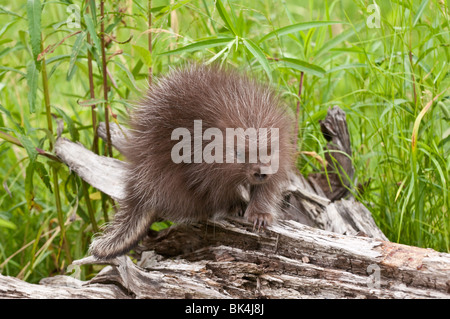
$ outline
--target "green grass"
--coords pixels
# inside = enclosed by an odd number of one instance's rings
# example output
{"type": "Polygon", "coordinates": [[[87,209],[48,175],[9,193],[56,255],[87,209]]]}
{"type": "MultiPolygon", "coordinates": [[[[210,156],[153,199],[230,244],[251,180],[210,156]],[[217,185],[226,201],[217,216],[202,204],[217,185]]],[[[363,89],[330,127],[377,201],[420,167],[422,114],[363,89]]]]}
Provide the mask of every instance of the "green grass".
{"type": "MultiPolygon", "coordinates": [[[[154,76],[165,73],[169,68],[189,60],[227,64],[251,72],[278,87],[295,116],[298,104],[299,150],[321,154],[326,142],[321,135],[318,121],[324,118],[329,107],[339,105],[347,114],[353,152],[352,159],[356,169],[354,185],[365,185],[364,192],[355,192],[355,197],[370,209],[378,225],[391,241],[450,252],[449,180],[450,144],[449,7],[442,1],[376,1],[380,7],[380,27],[370,28],[367,23],[373,14],[366,1],[351,0],[341,1],[252,1],[200,0],[106,1],[104,19],[102,19],[99,1],[73,1],[80,8],[79,27],[70,25],[78,11],[68,10],[71,1],[51,1],[24,0],[6,3],[0,6],[0,172],[2,187],[0,191],[0,272],[35,282],[43,277],[64,272],[71,260],[85,257],[91,239],[97,228],[113,216],[112,203],[52,158],[52,149],[59,127],[63,136],[82,143],[101,154],[109,154],[105,143],[96,139],[93,128],[98,121],[104,121],[106,108],[109,121],[125,122],[128,110],[146,86],[150,67],[154,76]],[[152,5],[152,53],[148,51],[148,4],[152,5]],[[104,96],[104,78],[109,88],[104,96]],[[304,77],[298,98],[300,77],[304,77]],[[105,75],[104,66],[108,68],[111,77],[105,75]],[[106,33],[100,33],[102,21],[106,33]]],[[[296,162],[304,176],[320,170],[321,164],[307,154],[300,154],[296,162]]],[[[82,268],[81,278],[89,278],[96,272],[96,268],[82,268]]],[[[121,158],[114,150],[113,156],[121,158]]]]}

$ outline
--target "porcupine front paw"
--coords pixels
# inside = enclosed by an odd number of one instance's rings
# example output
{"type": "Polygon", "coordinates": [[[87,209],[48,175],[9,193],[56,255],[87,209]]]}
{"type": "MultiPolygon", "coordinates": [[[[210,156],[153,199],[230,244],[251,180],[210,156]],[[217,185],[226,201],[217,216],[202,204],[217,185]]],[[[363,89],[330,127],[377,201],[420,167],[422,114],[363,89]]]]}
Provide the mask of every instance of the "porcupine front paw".
{"type": "Polygon", "coordinates": [[[255,230],[257,225],[258,227],[258,233],[260,230],[261,226],[264,228],[270,225],[273,221],[273,217],[271,213],[258,212],[254,210],[248,209],[247,210],[244,216],[245,216],[250,223],[253,223],[253,230],[255,230]]]}

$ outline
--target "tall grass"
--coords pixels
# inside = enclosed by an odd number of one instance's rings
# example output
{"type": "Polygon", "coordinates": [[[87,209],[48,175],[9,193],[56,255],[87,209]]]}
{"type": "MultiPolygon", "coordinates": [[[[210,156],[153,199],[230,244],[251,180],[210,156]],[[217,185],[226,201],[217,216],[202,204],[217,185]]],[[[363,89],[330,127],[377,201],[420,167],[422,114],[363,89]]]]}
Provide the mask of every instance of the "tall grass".
{"type": "MultiPolygon", "coordinates": [[[[0,5],[0,143],[2,190],[0,194],[0,272],[34,282],[45,276],[64,272],[71,261],[85,256],[92,236],[114,213],[114,202],[82,181],[55,158],[52,152],[56,137],[60,135],[82,143],[101,155],[120,157],[107,142],[99,141],[95,129],[99,121],[114,121],[122,125],[133,102],[141,95],[147,84],[172,67],[189,60],[226,64],[249,71],[279,88],[298,123],[298,167],[304,175],[321,170],[321,163],[308,154],[315,152],[323,156],[326,142],[321,135],[318,122],[332,105],[339,105],[347,114],[355,165],[354,196],[369,208],[379,226],[392,241],[450,252],[449,183],[450,152],[449,31],[449,7],[441,1],[378,1],[379,13],[365,1],[268,1],[217,0],[63,1],[24,0],[0,5]]],[[[95,273],[95,268],[82,269],[81,278],[88,278],[95,273]]]]}

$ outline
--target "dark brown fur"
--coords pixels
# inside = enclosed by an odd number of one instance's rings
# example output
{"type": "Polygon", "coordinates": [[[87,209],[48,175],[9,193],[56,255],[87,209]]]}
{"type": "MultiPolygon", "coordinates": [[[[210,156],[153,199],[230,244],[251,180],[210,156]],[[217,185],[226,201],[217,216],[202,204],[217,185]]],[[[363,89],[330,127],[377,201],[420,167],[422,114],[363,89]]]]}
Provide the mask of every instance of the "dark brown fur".
{"type": "MultiPolygon", "coordinates": [[[[126,198],[120,203],[120,209],[113,222],[107,229],[103,236],[95,240],[91,246],[91,253],[98,258],[109,258],[125,253],[134,247],[145,234],[153,221],[157,218],[162,218],[176,222],[191,222],[207,219],[216,213],[229,214],[244,210],[246,218],[257,225],[268,225],[274,220],[281,200],[281,190],[288,177],[287,173],[291,166],[293,153],[291,130],[292,122],[285,112],[278,96],[271,88],[236,72],[217,68],[192,65],[182,69],[173,70],[151,87],[147,95],[133,113],[130,120],[131,134],[125,153],[128,161],[128,177],[126,183],[126,198]],[[258,178],[262,163],[174,163],[171,158],[172,147],[180,141],[171,139],[172,130],[182,127],[193,131],[194,120],[202,120],[203,131],[211,127],[218,128],[222,131],[225,140],[225,128],[279,128],[279,170],[263,179],[258,178]],[[242,197],[242,189],[248,189],[250,197],[248,202],[242,197]]],[[[204,141],[203,146],[211,142],[204,141]]]]}

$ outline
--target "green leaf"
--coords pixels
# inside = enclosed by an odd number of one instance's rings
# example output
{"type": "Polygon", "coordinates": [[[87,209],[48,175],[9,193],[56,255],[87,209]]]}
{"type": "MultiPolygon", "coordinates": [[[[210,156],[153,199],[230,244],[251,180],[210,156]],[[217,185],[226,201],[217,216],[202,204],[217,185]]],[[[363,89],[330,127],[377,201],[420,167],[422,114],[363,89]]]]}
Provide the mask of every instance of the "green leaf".
{"type": "Polygon", "coordinates": [[[349,64],[345,64],[339,65],[326,71],[327,75],[328,74],[338,71],[349,69],[361,68],[365,68],[369,67],[365,64],[359,63],[351,63],[349,64]]]}
{"type": "Polygon", "coordinates": [[[76,68],[74,68],[77,58],[85,42],[84,41],[85,35],[86,37],[86,32],[81,32],[77,37],[74,44],[72,48],[72,53],[70,59],[69,66],[67,74],[67,80],[70,81],[72,77],[75,73],[76,68]]]}
{"type": "Polygon", "coordinates": [[[105,34],[110,34],[115,28],[119,23],[123,22],[123,16],[119,15],[117,15],[114,19],[114,21],[105,28],[105,34]]]}
{"type": "Polygon", "coordinates": [[[141,46],[136,45],[132,45],[133,48],[147,67],[151,67],[152,63],[152,58],[150,53],[148,49],[141,46]]]}
{"type": "Polygon", "coordinates": [[[139,73],[141,69],[144,64],[141,59],[138,59],[136,62],[136,63],[131,72],[132,72],[132,73],[135,78],[140,75],[139,74],[139,73]]]}
{"type": "Polygon", "coordinates": [[[420,5],[414,18],[413,23],[413,27],[415,27],[415,26],[419,20],[425,9],[426,8],[429,1],[430,0],[423,0],[420,5]]]}
{"type": "Polygon", "coordinates": [[[39,0],[27,0],[27,5],[28,29],[30,36],[31,42],[31,46],[34,60],[36,61],[37,57],[41,50],[41,4],[39,0]]]}
{"type": "Polygon", "coordinates": [[[224,60],[225,60],[228,55],[231,51],[232,46],[234,45],[237,40],[235,40],[230,42],[224,47],[224,48],[207,61],[204,63],[207,65],[213,62],[220,57],[226,52],[227,52],[225,56],[221,59],[224,60]]]}
{"type": "Polygon", "coordinates": [[[71,138],[74,141],[78,141],[79,139],[79,134],[77,129],[76,128],[75,124],[71,118],[61,109],[57,107],[54,107],[58,113],[64,120],[64,121],[67,125],[71,138]]]}
{"type": "Polygon", "coordinates": [[[36,161],[35,169],[39,176],[51,193],[53,193],[52,187],[50,181],[49,175],[48,172],[45,167],[41,162],[36,161]]]}
{"type": "Polygon", "coordinates": [[[69,54],[64,54],[62,55],[58,55],[50,57],[47,59],[46,60],[46,65],[49,66],[49,64],[57,62],[62,60],[69,59],[70,62],[70,59],[71,55],[69,54]]]}
{"type": "Polygon", "coordinates": [[[31,163],[34,163],[38,154],[36,147],[32,141],[28,136],[20,134],[17,134],[17,137],[21,143],[24,147],[27,152],[31,163]]]}
{"type": "Polygon", "coordinates": [[[94,23],[89,13],[85,13],[83,16],[86,24],[86,27],[90,35],[92,40],[93,40],[94,46],[97,51],[97,52],[101,52],[101,47],[100,40],[96,32],[94,23]]]}
{"type": "Polygon", "coordinates": [[[2,6],[0,6],[0,14],[6,14],[18,17],[19,18],[23,19],[25,18],[13,12],[8,10],[2,6]]]}
{"type": "Polygon", "coordinates": [[[221,0],[216,0],[216,7],[218,11],[218,12],[228,29],[236,36],[238,36],[239,35],[234,26],[232,22],[230,17],[225,9],[221,0]]]}
{"type": "Polygon", "coordinates": [[[27,206],[28,210],[32,209],[34,203],[34,199],[35,195],[33,187],[33,177],[35,169],[35,162],[30,162],[26,169],[25,183],[24,187],[25,193],[25,197],[27,202],[27,206]]]}
{"type": "Polygon", "coordinates": [[[364,25],[365,27],[365,22],[363,22],[343,32],[342,33],[326,42],[321,48],[316,51],[315,56],[316,58],[323,54],[327,52],[331,49],[335,47],[349,38],[361,30],[364,25]]]}
{"type": "Polygon", "coordinates": [[[0,64],[0,70],[5,71],[15,72],[20,74],[21,75],[25,77],[27,75],[22,71],[11,67],[1,66],[0,64]]]}
{"type": "Polygon", "coordinates": [[[100,69],[102,65],[101,60],[99,54],[100,52],[101,54],[101,47],[99,51],[94,45],[89,44],[91,43],[85,42],[87,48],[92,55],[97,65],[97,68],[98,66],[101,73],[101,69],[100,69]]]}
{"type": "Polygon", "coordinates": [[[27,74],[26,76],[27,82],[29,89],[28,94],[29,112],[31,113],[35,113],[36,96],[38,85],[38,79],[39,71],[36,64],[35,60],[30,60],[27,66],[27,74]]]}
{"type": "Polygon", "coordinates": [[[223,45],[235,40],[235,38],[229,37],[223,38],[219,38],[213,37],[215,38],[208,38],[208,39],[193,43],[180,48],[162,53],[159,55],[169,55],[179,53],[187,52],[204,49],[223,45]]]}
{"type": "Polygon", "coordinates": [[[15,126],[16,130],[9,128],[9,130],[10,130],[17,134],[17,132],[25,134],[24,133],[24,129],[13,117],[9,110],[8,110],[0,104],[0,111],[6,115],[14,126],[15,126]]]}
{"type": "Polygon", "coordinates": [[[156,12],[160,13],[157,15],[163,15],[171,12],[185,5],[191,1],[193,0],[184,0],[182,1],[177,1],[172,4],[165,6],[161,6],[152,8],[151,11],[152,13],[156,12]]]}
{"type": "Polygon", "coordinates": [[[428,111],[436,100],[437,100],[439,96],[443,94],[446,90],[444,90],[427,103],[416,118],[413,127],[411,141],[411,147],[413,154],[413,156],[417,149],[417,143],[419,131],[419,127],[424,116],[428,111]]]}
{"type": "Polygon", "coordinates": [[[11,21],[7,23],[5,23],[3,27],[0,31],[0,39],[6,31],[15,23],[20,20],[14,20],[12,21],[11,21]]]}
{"type": "Polygon", "coordinates": [[[124,72],[129,80],[130,83],[127,85],[130,86],[130,89],[139,90],[136,83],[133,75],[127,67],[121,63],[114,60],[112,60],[112,62],[119,66],[124,72]]]}
{"type": "Polygon", "coordinates": [[[242,39],[244,44],[246,47],[258,61],[260,63],[267,74],[270,80],[271,82],[272,80],[272,74],[271,69],[265,55],[261,49],[255,43],[248,39],[242,39]]]}
{"type": "Polygon", "coordinates": [[[96,21],[95,17],[97,16],[96,9],[95,1],[88,1],[90,9],[90,12],[92,16],[95,19],[93,20],[95,27],[96,25],[96,21]]]}
{"type": "Polygon", "coordinates": [[[443,114],[443,118],[447,120],[448,121],[450,121],[450,105],[449,107],[448,102],[446,105],[443,101],[439,101],[437,104],[439,105],[441,109],[443,114]]]}
{"type": "Polygon", "coordinates": [[[13,223],[4,219],[1,219],[0,217],[0,227],[9,228],[9,229],[13,229],[13,230],[17,228],[17,226],[13,223]]]}
{"type": "Polygon", "coordinates": [[[293,33],[300,31],[307,30],[313,28],[331,25],[336,24],[348,24],[348,23],[340,21],[313,21],[309,22],[305,22],[294,24],[277,29],[267,34],[262,38],[258,41],[259,43],[267,40],[276,36],[280,36],[293,33]]]}
{"type": "Polygon", "coordinates": [[[318,66],[301,60],[289,58],[283,58],[278,61],[279,67],[283,67],[283,66],[294,69],[320,77],[322,77],[325,75],[326,71],[322,68],[318,66]]]}

